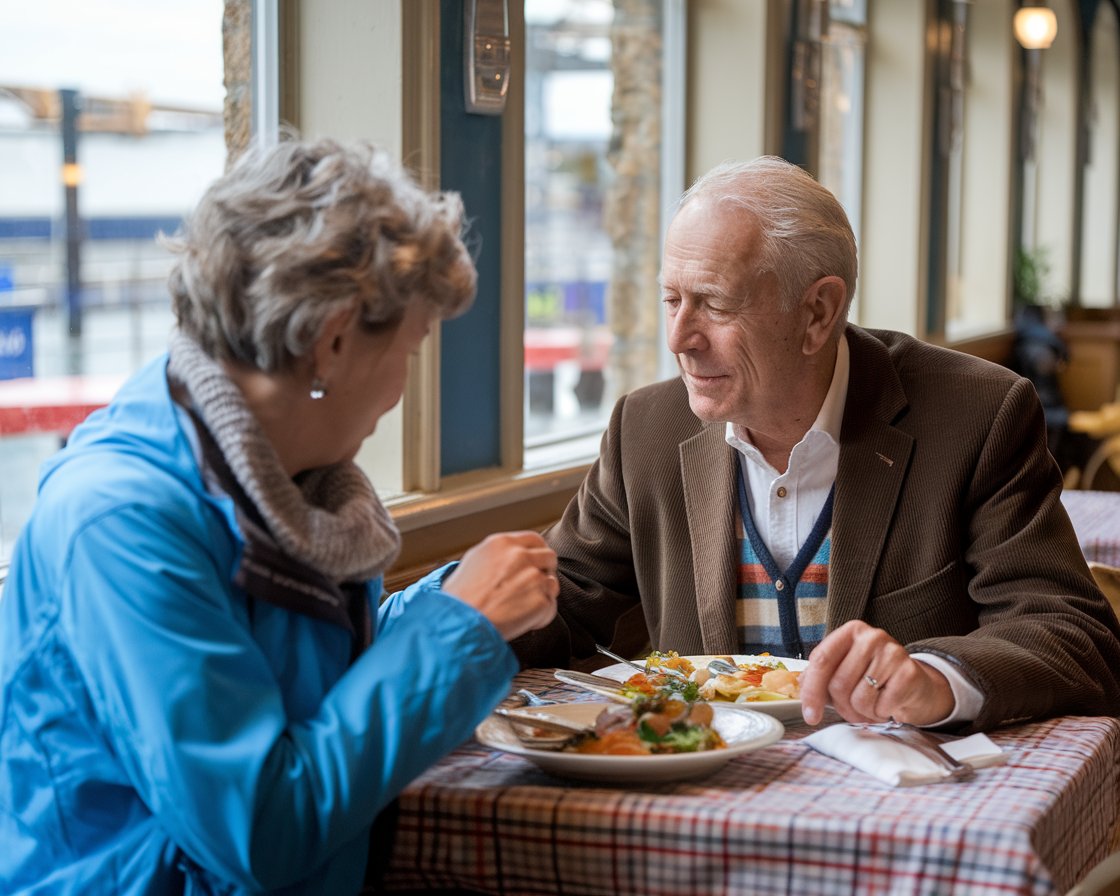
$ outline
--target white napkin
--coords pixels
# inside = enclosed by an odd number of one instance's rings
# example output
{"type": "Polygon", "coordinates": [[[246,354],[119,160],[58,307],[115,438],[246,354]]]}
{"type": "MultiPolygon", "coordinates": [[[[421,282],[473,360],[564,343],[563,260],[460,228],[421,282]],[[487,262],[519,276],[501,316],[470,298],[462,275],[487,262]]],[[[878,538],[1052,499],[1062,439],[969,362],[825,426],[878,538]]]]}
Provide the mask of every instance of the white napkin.
{"type": "MultiPolygon", "coordinates": [[[[844,762],[893,786],[906,786],[938,782],[950,776],[948,770],[910,746],[892,739],[864,726],[841,723],[823,728],[804,738],[804,742],[821,753],[844,762]]],[[[943,741],[942,748],[956,759],[977,768],[997,764],[1008,758],[995,743],[984,734],[978,733],[967,737],[943,741]]]]}

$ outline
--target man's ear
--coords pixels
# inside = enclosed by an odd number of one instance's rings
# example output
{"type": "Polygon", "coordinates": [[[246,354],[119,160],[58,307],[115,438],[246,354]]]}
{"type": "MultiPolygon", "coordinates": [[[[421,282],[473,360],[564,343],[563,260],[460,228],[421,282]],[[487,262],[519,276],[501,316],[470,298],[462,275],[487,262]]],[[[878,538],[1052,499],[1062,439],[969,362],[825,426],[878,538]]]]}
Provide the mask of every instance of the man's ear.
{"type": "Polygon", "coordinates": [[[803,352],[807,355],[815,354],[830,341],[837,326],[841,321],[846,305],[847,289],[844,280],[838,276],[827,276],[819,279],[808,287],[801,303],[809,316],[803,342],[803,352]]]}
{"type": "Polygon", "coordinates": [[[312,364],[311,377],[327,384],[331,383],[332,375],[338,362],[342,356],[352,331],[352,325],[356,311],[352,306],[336,312],[327,318],[319,335],[313,344],[311,352],[311,360],[312,364]]]}

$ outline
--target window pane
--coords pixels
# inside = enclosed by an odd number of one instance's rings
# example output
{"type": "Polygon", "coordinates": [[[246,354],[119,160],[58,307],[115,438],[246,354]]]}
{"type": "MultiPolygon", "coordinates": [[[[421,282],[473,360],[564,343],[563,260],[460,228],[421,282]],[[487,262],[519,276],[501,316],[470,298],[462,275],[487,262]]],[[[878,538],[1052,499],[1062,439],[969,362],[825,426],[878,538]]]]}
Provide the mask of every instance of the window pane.
{"type": "MultiPolygon", "coordinates": [[[[822,98],[820,110],[820,147],[819,180],[835,194],[843,206],[858,241],[861,237],[863,133],[863,108],[866,34],[863,29],[844,25],[836,19],[834,10],[827,41],[823,47],[822,68],[822,98]]],[[[858,305],[852,309],[853,320],[858,320],[858,305]]],[[[850,4],[840,6],[850,14],[854,14],[850,4]]]]}
{"type": "Polygon", "coordinates": [[[1120,196],[1117,162],[1120,151],[1120,129],[1115,112],[1120,106],[1120,73],[1117,68],[1120,55],[1120,22],[1110,5],[1102,4],[1097,10],[1091,37],[1092,44],[1088,159],[1085,167],[1082,230],[1080,304],[1106,308],[1117,301],[1117,244],[1117,203],[1120,196]]]}
{"type": "Polygon", "coordinates": [[[656,296],[659,261],[662,93],[662,0],[526,0],[526,231],[525,434],[528,466],[557,457],[547,449],[582,436],[596,441],[616,396],[658,378],[659,308],[656,296]]]}
{"type": "Polygon", "coordinates": [[[121,380],[164,348],[172,318],[165,283],[171,257],[154,242],[157,231],[172,232],[203,190],[224,169],[222,0],[177,0],[155,4],[140,0],[110,0],[95,4],[77,1],[3,5],[0,14],[6,49],[0,56],[0,470],[0,560],[6,559],[33,500],[38,467],[88,408],[106,402],[121,380]]]}
{"type": "Polygon", "coordinates": [[[1011,238],[1008,211],[1011,206],[1010,179],[996,173],[1005,172],[1016,151],[1011,114],[1014,104],[1012,55],[1015,42],[1007,23],[1014,11],[1009,0],[968,7],[962,80],[963,104],[960,132],[950,163],[944,336],[953,340],[995,330],[1007,322],[1010,282],[1005,266],[992,263],[992,259],[1005,258],[1011,238]]]}

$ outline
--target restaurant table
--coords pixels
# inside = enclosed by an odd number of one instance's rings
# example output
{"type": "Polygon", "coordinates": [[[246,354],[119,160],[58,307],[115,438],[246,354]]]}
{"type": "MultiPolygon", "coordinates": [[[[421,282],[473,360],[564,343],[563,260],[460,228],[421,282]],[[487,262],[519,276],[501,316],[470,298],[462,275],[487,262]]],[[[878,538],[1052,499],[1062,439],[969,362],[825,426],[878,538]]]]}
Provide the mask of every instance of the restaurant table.
{"type": "MultiPolygon", "coordinates": [[[[799,742],[812,729],[797,720],[778,743],[738,756],[707,778],[671,783],[608,786],[550,777],[525,758],[497,751],[471,740],[413,782],[399,798],[397,823],[380,892],[466,892],[486,894],[684,896],[695,894],[899,894],[1062,894],[1113,848],[1120,806],[1120,719],[1101,717],[1066,717],[994,731],[989,735],[1009,756],[1004,764],[978,770],[969,781],[895,788],[799,742]]],[[[582,700],[590,697],[554,680],[549,669],[522,672],[514,683],[558,700],[582,700]]]]}
{"type": "Polygon", "coordinates": [[[1061,499],[1070,517],[1086,560],[1120,567],[1120,491],[1087,491],[1066,489],[1062,493],[1061,499]]]}

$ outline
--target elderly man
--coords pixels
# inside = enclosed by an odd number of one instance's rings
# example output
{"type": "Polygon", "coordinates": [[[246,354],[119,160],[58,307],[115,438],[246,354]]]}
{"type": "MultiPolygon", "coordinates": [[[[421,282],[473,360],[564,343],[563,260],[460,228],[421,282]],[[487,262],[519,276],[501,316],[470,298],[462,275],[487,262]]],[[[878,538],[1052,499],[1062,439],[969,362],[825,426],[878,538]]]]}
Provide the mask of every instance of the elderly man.
{"type": "Polygon", "coordinates": [[[1095,586],[1059,498],[1062,479],[1047,449],[1042,407],[1030,382],[998,366],[892,332],[861,329],[845,321],[856,283],[856,240],[836,198],[796,166],[770,157],[715,168],[685,194],[667,233],[661,279],[669,345],[682,375],[620,398],[602,441],[600,456],[548,540],[559,556],[561,614],[551,627],[514,643],[524,664],[563,665],[612,640],[619,618],[639,604],[651,646],[683,653],[770,653],[810,658],[801,690],[805,721],[819,723],[826,702],[850,721],[895,720],[985,730],[1012,721],[1066,713],[1113,714],[1120,710],[1118,620],[1095,586]]]}

